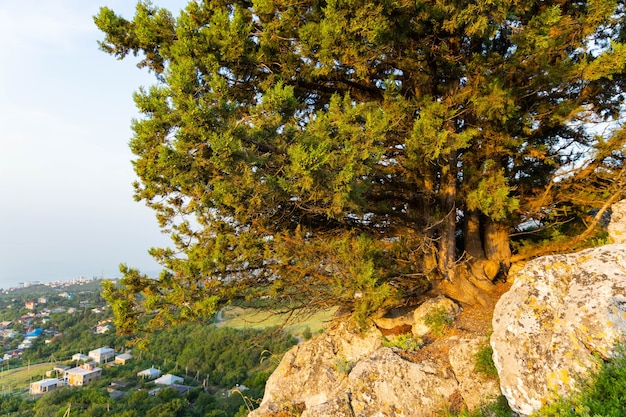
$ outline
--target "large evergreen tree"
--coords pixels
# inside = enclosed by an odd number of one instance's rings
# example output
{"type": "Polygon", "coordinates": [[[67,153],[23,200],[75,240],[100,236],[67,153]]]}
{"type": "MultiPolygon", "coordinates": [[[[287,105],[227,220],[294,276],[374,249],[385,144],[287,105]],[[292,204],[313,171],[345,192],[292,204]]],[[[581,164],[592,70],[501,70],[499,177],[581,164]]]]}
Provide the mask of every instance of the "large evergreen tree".
{"type": "Polygon", "coordinates": [[[614,0],[472,0],[302,0],[193,0],[177,17],[147,2],[140,2],[131,21],[103,7],[94,20],[105,36],[100,48],[120,59],[132,54],[157,77],[156,85],[138,90],[135,99],[142,117],[133,124],[135,134],[130,144],[139,181],[135,184],[136,198],[154,209],[163,229],[171,232],[174,248],[152,249],[152,254],[166,269],[158,280],[148,279],[137,271],[124,267],[123,288],[107,288],[107,298],[115,305],[122,330],[147,312],[156,325],[207,315],[229,300],[270,300],[294,308],[344,304],[363,316],[405,297],[431,290],[444,292],[461,301],[489,304],[491,281],[507,271],[511,261],[510,233],[522,223],[543,226],[580,217],[595,208],[602,212],[623,193],[624,137],[618,118],[622,111],[626,52],[623,2],[614,0]],[[610,126],[599,136],[600,121],[610,126]]]}

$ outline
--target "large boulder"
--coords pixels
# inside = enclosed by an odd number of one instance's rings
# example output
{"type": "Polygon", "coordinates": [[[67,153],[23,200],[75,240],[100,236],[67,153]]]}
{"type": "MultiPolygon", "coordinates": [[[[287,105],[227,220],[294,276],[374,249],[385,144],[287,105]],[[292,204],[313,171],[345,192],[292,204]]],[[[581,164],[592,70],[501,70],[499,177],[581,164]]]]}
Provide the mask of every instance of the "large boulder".
{"type": "Polygon", "coordinates": [[[417,352],[405,352],[396,348],[382,347],[383,335],[374,327],[362,334],[357,333],[342,319],[330,323],[324,333],[291,349],[285,356],[274,373],[269,378],[263,400],[259,408],[251,413],[250,417],[274,416],[295,409],[303,417],[378,416],[424,417],[433,415],[445,408],[458,409],[477,407],[500,394],[496,381],[486,380],[474,372],[475,356],[478,350],[486,345],[484,336],[466,337],[452,336],[435,340],[432,344],[417,352]]]}
{"type": "Polygon", "coordinates": [[[326,403],[337,396],[347,382],[346,377],[355,363],[368,356],[382,346],[382,335],[375,327],[363,332],[358,332],[352,328],[346,319],[338,319],[329,324],[324,334],[294,347],[286,353],[279,365],[267,381],[264,397],[260,407],[252,413],[249,417],[269,415],[273,412],[281,412],[285,406],[294,407],[302,407],[306,409],[326,403]]]}
{"type": "Polygon", "coordinates": [[[522,415],[529,415],[557,395],[568,395],[577,389],[577,379],[586,375],[597,366],[597,356],[607,360],[614,352],[615,345],[626,330],[626,245],[607,245],[573,254],[542,257],[527,263],[516,275],[511,289],[499,299],[494,312],[491,342],[494,352],[494,361],[500,376],[501,391],[506,397],[512,409],[522,415]]]}
{"type": "Polygon", "coordinates": [[[612,213],[610,222],[608,226],[608,232],[611,243],[620,244],[626,244],[626,199],[614,204],[611,208],[612,213]]]}

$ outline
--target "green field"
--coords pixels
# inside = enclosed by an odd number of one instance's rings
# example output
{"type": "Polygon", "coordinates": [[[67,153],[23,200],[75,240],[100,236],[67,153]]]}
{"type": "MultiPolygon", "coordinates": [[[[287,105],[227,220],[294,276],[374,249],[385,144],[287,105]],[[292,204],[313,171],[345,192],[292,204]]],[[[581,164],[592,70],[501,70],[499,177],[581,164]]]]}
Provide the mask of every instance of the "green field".
{"type": "Polygon", "coordinates": [[[325,311],[302,317],[290,317],[285,313],[276,313],[268,311],[249,309],[245,309],[237,307],[228,307],[221,312],[218,324],[238,329],[263,329],[278,326],[297,337],[301,337],[303,333],[307,328],[314,334],[323,330],[336,311],[336,309],[325,311]]]}
{"type": "Polygon", "coordinates": [[[54,363],[42,363],[34,365],[26,366],[8,370],[4,369],[0,370],[0,384],[3,394],[13,393],[28,390],[30,383],[45,378],[45,372],[51,370],[55,366],[54,363]]]}

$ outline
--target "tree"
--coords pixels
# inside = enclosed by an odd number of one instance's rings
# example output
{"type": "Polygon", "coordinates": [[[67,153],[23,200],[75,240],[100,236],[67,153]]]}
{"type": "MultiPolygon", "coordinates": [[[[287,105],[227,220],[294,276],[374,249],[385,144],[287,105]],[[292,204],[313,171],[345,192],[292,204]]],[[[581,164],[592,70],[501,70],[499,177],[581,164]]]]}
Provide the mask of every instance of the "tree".
{"type": "Polygon", "coordinates": [[[171,233],[174,247],[150,249],[165,270],[157,281],[123,265],[123,287],[106,286],[106,299],[117,306],[118,329],[129,330],[147,316],[155,327],[208,315],[230,300],[269,300],[291,308],[319,308],[340,303],[363,317],[409,296],[431,290],[445,293],[462,302],[490,304],[492,280],[506,273],[511,261],[510,233],[520,224],[532,222],[543,226],[583,217],[591,208],[601,208],[610,192],[623,195],[623,181],[615,174],[624,168],[624,134],[618,120],[623,102],[625,52],[622,1],[512,1],[303,0],[295,3],[282,0],[210,0],[190,2],[178,16],[142,1],[130,21],[103,7],[94,20],[105,36],[100,48],[119,59],[141,55],[140,65],[156,74],[157,84],[138,90],[134,99],[143,117],[134,121],[135,197],[155,210],[162,229],[171,233]],[[614,124],[600,137],[592,126],[601,122],[614,124]]]}

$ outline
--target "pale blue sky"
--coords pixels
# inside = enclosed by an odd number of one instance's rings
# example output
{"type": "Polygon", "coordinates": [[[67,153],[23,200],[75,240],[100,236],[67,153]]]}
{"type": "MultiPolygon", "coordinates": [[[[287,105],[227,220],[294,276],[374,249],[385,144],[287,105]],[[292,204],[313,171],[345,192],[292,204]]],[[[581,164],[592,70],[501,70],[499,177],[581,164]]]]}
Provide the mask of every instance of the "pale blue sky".
{"type": "MultiPolygon", "coordinates": [[[[144,70],[136,69],[136,60],[118,61],[98,49],[97,41],[103,38],[93,23],[92,16],[104,5],[132,19],[136,2],[132,0],[0,0],[0,288],[6,288],[23,281],[48,281],[86,276],[119,276],[118,265],[123,262],[154,274],[160,267],[146,254],[149,247],[168,244],[168,237],[160,233],[152,211],[133,200],[131,184],[135,178],[130,161],[133,157],[127,145],[131,135],[130,120],[137,115],[131,95],[139,86],[153,84],[154,78],[144,70]]],[[[153,0],[154,5],[165,7],[177,14],[187,0],[153,0]]]]}

